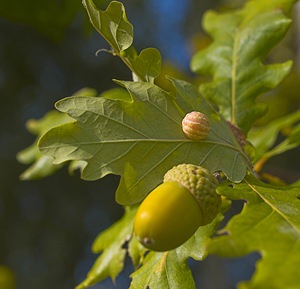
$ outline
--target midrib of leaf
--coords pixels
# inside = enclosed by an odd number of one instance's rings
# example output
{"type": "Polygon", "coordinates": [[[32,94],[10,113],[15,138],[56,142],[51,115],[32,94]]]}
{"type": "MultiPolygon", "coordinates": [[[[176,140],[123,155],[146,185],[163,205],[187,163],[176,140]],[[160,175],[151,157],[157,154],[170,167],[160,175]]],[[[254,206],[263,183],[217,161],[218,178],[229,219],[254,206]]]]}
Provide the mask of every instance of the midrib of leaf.
{"type": "Polygon", "coordinates": [[[169,273],[167,269],[167,262],[168,252],[164,254],[164,258],[163,262],[164,261],[163,263],[166,275],[167,280],[168,288],[172,289],[170,285],[170,278],[169,273]]]}
{"type": "Polygon", "coordinates": [[[162,256],[160,260],[155,269],[156,272],[162,272],[163,270],[165,271],[168,287],[170,289],[171,289],[169,284],[171,283],[169,281],[170,279],[167,268],[167,260],[169,252],[165,252],[162,256]]]}
{"type": "MultiPolygon", "coordinates": [[[[124,143],[131,143],[129,142],[136,143],[148,142],[163,143],[180,143],[180,145],[184,143],[195,143],[197,142],[186,139],[161,139],[157,138],[139,139],[135,139],[129,138],[131,139],[123,139],[109,140],[105,140],[93,141],[76,143],[74,142],[72,143],[73,147],[75,145],[79,147],[79,146],[84,145],[107,144],[124,143]]],[[[217,145],[229,148],[236,151],[237,153],[241,153],[244,156],[238,148],[229,144],[225,143],[221,143],[216,141],[206,141],[202,140],[201,143],[216,145],[212,148],[214,149],[217,145]]],[[[69,146],[69,144],[58,144],[60,145],[56,145],[56,147],[60,147],[60,148],[69,146]]],[[[43,144],[43,148],[50,148],[53,146],[44,146],[43,144]]]]}
{"type": "MultiPolygon", "coordinates": [[[[154,272],[158,273],[162,272],[162,271],[165,267],[166,259],[169,253],[170,252],[167,252],[163,253],[159,260],[159,262],[154,266],[153,271],[154,272]]],[[[148,287],[151,283],[151,279],[152,281],[153,275],[151,274],[149,274],[145,283],[145,285],[148,285],[148,287]]],[[[158,254],[160,253],[153,252],[148,253],[150,254],[158,254]]],[[[152,255],[151,258],[155,257],[152,255]]]]}
{"type": "MultiPolygon", "coordinates": [[[[91,110],[86,109],[86,112],[97,115],[95,117],[105,117],[109,121],[114,122],[121,126],[123,126],[132,131],[144,137],[145,138],[133,138],[131,137],[127,139],[105,140],[101,140],[93,142],[89,142],[73,143],[75,145],[81,145],[100,144],[98,143],[107,144],[117,143],[132,142],[150,142],[169,143],[173,143],[171,142],[177,143],[192,142],[191,140],[182,138],[178,139],[172,139],[152,138],[143,133],[140,129],[135,128],[123,121],[123,116],[121,120],[112,118],[107,115],[101,114],[91,110]]],[[[223,146],[234,150],[243,155],[243,156],[247,161],[248,158],[243,151],[236,147],[228,143],[228,140],[226,139],[212,128],[212,132],[217,136],[219,140],[221,139],[225,142],[221,143],[216,141],[205,140],[201,140],[201,142],[211,144],[223,146]]],[[[154,109],[158,111],[166,117],[176,125],[181,125],[172,117],[167,112],[150,100],[150,97],[148,97],[148,102],[154,109]]],[[[102,106],[103,111],[106,109],[102,106]]],[[[61,147],[65,146],[62,143],[61,147]]],[[[68,111],[61,111],[68,113],[68,111]]],[[[60,109],[59,106],[56,108],[60,109]]],[[[149,93],[146,94],[149,96],[149,93]]],[[[86,98],[83,99],[86,100],[86,98]]],[[[130,88],[129,91],[130,93],[130,88]]]]}
{"type": "Polygon", "coordinates": [[[236,154],[232,163],[232,167],[231,170],[235,170],[233,169],[235,168],[238,156],[238,154],[236,154]]]}
{"type": "Polygon", "coordinates": [[[231,122],[234,124],[236,124],[235,110],[236,104],[236,86],[237,64],[237,60],[238,56],[237,55],[238,37],[239,33],[237,32],[239,31],[237,27],[234,39],[233,51],[233,55],[232,57],[233,61],[232,66],[232,99],[231,118],[231,122]]]}
{"type": "Polygon", "coordinates": [[[165,254],[164,252],[160,260],[155,269],[156,272],[160,272],[165,268],[166,260],[167,257],[169,252],[165,252],[165,254]]]}
{"type": "MultiPolygon", "coordinates": [[[[96,20],[98,23],[100,30],[96,28],[96,29],[98,32],[112,48],[115,49],[115,47],[110,40],[106,37],[104,33],[101,32],[102,27],[102,23],[101,21],[102,17],[101,16],[101,12],[95,9],[94,11],[96,11],[96,18],[97,18],[96,20]]],[[[89,13],[89,9],[87,7],[87,9],[89,13]]],[[[118,47],[117,47],[118,49],[120,48],[118,47]]],[[[115,39],[115,34],[114,37],[115,39]]],[[[93,8],[94,10],[94,7],[93,8]]],[[[117,41],[116,42],[117,44],[117,41]]]]}
{"type": "Polygon", "coordinates": [[[246,180],[248,179],[245,179],[245,183],[249,186],[249,188],[262,198],[266,204],[267,204],[271,207],[273,211],[280,215],[297,233],[299,236],[298,238],[300,238],[300,234],[300,230],[297,225],[296,225],[287,218],[284,213],[283,213],[267,199],[260,193],[258,189],[255,188],[255,185],[253,185],[246,180]]]}
{"type": "MultiPolygon", "coordinates": [[[[117,40],[117,33],[118,29],[115,29],[114,32],[113,37],[114,35],[114,39],[117,44],[119,50],[121,50],[117,40]]],[[[117,19],[119,20],[117,24],[117,28],[118,27],[120,26],[121,18],[117,19]]]]}

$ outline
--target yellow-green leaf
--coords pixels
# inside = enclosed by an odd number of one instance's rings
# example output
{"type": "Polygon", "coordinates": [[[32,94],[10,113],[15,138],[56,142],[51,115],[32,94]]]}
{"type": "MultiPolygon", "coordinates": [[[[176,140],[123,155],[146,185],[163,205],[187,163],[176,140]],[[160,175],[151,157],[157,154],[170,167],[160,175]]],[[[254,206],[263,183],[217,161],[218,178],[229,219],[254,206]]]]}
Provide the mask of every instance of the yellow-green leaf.
{"type": "Polygon", "coordinates": [[[276,289],[289,288],[300,288],[300,280],[298,277],[300,261],[300,186],[272,186],[261,182],[252,177],[248,177],[244,183],[235,186],[234,188],[224,187],[219,188],[219,192],[229,198],[234,199],[243,199],[247,200],[241,213],[232,218],[228,224],[220,233],[227,233],[213,239],[209,246],[209,253],[217,254],[221,256],[233,257],[242,256],[254,252],[259,252],[262,258],[257,263],[256,270],[251,280],[240,284],[239,288],[247,289],[268,288],[276,289]]]}

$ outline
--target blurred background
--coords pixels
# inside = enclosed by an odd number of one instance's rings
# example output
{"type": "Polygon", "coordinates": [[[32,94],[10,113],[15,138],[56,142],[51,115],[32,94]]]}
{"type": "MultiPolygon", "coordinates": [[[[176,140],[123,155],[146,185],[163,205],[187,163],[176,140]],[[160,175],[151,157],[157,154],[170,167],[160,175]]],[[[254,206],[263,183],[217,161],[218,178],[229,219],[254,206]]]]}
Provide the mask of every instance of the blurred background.
{"type": "MultiPolygon", "coordinates": [[[[115,86],[111,79],[131,80],[130,73],[120,60],[107,53],[95,54],[101,48],[109,49],[108,45],[92,28],[80,0],[16,0],[8,1],[0,0],[0,135],[0,289],[14,289],[14,281],[16,289],[61,289],[74,288],[84,277],[97,256],[91,253],[90,247],[97,234],[120,218],[123,213],[122,207],[115,203],[114,194],[119,180],[118,176],[109,176],[97,181],[89,182],[81,180],[78,174],[70,176],[65,167],[45,179],[30,181],[22,181],[18,178],[27,167],[16,160],[16,154],[34,142],[35,136],[28,132],[25,125],[28,120],[40,118],[53,107],[56,101],[88,86],[102,92],[115,86]],[[1,286],[1,279],[11,280],[11,285],[1,286]]],[[[147,47],[157,47],[163,56],[163,73],[195,82],[200,81],[189,70],[189,61],[194,52],[208,44],[209,40],[201,30],[201,16],[208,9],[225,9],[239,6],[245,1],[197,0],[133,0],[124,2],[128,18],[134,26],[135,37],[134,44],[138,51],[147,47]]],[[[271,54],[270,61],[295,60],[295,69],[276,91],[262,97],[261,101],[270,103],[270,112],[257,124],[262,124],[299,108],[299,93],[300,89],[297,18],[296,16],[293,27],[285,39],[271,54]]],[[[213,256],[201,263],[190,262],[199,289],[233,289],[238,281],[250,278],[258,256],[254,254],[246,257],[227,261],[213,256]],[[219,278],[212,278],[217,270],[219,278]]],[[[299,163],[294,160],[300,158],[299,150],[294,150],[267,163],[265,170],[278,176],[291,183],[300,177],[299,163]]],[[[127,288],[129,283],[130,264],[113,285],[108,279],[93,287],[98,289],[127,288]]],[[[109,2],[105,0],[93,1],[101,8],[105,8],[109,2]]],[[[236,204],[232,209],[238,211],[241,204],[236,204]]],[[[167,85],[164,79],[160,79],[161,85],[167,85]]],[[[293,17],[297,14],[296,8],[293,17]]]]}

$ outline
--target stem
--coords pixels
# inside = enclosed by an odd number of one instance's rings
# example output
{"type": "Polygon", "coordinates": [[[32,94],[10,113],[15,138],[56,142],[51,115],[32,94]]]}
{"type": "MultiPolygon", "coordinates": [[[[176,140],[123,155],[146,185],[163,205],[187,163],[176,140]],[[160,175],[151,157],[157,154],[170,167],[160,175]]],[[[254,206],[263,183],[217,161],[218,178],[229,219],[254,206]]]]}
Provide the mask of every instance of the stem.
{"type": "Polygon", "coordinates": [[[254,170],[258,173],[261,172],[264,165],[267,161],[269,158],[264,157],[262,158],[256,162],[254,166],[254,170]]]}
{"type": "Polygon", "coordinates": [[[294,148],[298,146],[297,143],[289,143],[289,139],[287,139],[285,140],[276,146],[271,150],[264,154],[262,158],[258,160],[254,166],[254,168],[256,172],[260,172],[262,169],[264,165],[270,158],[280,154],[294,148]]]}

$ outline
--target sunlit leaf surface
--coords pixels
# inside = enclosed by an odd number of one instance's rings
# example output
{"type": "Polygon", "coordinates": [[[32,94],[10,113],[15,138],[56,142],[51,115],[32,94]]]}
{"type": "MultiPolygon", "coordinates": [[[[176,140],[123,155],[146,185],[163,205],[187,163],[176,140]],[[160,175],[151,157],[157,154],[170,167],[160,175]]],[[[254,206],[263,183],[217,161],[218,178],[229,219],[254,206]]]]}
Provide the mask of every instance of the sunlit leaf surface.
{"type": "Polygon", "coordinates": [[[233,188],[225,187],[219,189],[219,193],[231,199],[243,199],[247,201],[241,213],[233,218],[221,232],[226,234],[212,240],[209,246],[209,253],[217,254],[221,256],[233,257],[242,256],[254,252],[259,252],[261,255],[261,259],[257,264],[255,273],[250,281],[242,283],[238,288],[245,288],[249,289],[260,288],[272,288],[276,289],[287,288],[300,288],[300,281],[298,276],[300,263],[300,187],[276,186],[270,186],[250,177],[242,184],[237,185],[233,188]]]}
{"type": "Polygon", "coordinates": [[[147,193],[161,182],[166,171],[179,163],[191,163],[205,166],[212,171],[222,170],[233,181],[241,181],[250,165],[247,157],[235,139],[227,125],[204,100],[190,84],[180,81],[172,80],[177,90],[178,105],[173,97],[158,87],[149,83],[127,82],[118,82],[126,88],[132,97],[132,101],[113,100],[106,98],[71,97],[60,101],[56,105],[59,110],[68,114],[78,122],[68,124],[54,128],[44,135],[40,141],[40,148],[43,153],[54,158],[56,164],[70,160],[83,160],[88,163],[82,174],[83,179],[92,180],[100,178],[110,173],[123,175],[117,193],[117,200],[121,203],[126,205],[135,203],[143,199],[147,193]],[[212,128],[207,138],[200,141],[192,141],[183,134],[181,127],[181,121],[185,113],[196,109],[206,113],[211,120],[212,128]]]}

